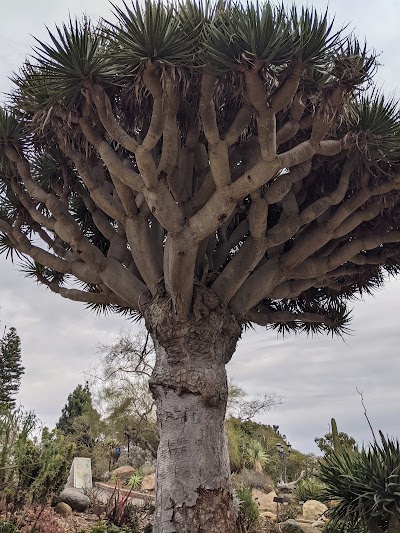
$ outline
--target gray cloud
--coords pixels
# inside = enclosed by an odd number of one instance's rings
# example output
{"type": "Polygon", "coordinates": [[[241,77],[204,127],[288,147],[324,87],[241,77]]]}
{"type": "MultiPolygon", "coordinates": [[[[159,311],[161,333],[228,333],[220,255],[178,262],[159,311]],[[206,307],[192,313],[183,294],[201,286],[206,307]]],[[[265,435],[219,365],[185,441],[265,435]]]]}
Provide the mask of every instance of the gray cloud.
{"type": "MultiPolygon", "coordinates": [[[[374,426],[390,434],[400,435],[398,414],[400,362],[399,353],[400,283],[392,282],[375,297],[355,304],[352,336],[345,339],[289,337],[282,340],[273,333],[259,329],[245,333],[228,368],[229,374],[249,393],[275,392],[283,396],[285,404],[261,418],[265,423],[278,424],[294,446],[304,451],[317,451],[312,438],[326,433],[331,416],[336,417],[340,429],[354,435],[359,441],[371,439],[356,387],[364,391],[368,412],[374,426]]],[[[64,300],[50,293],[21,276],[4,257],[0,257],[0,299],[2,324],[16,327],[22,339],[24,364],[26,368],[19,399],[26,408],[34,409],[47,424],[55,424],[68,395],[76,385],[84,381],[84,371],[96,361],[96,344],[111,342],[122,328],[131,327],[122,317],[97,317],[86,311],[82,305],[64,300]]],[[[0,91],[8,91],[10,87],[8,78],[24,59],[34,41],[30,34],[46,39],[45,23],[52,28],[53,22],[67,21],[69,12],[109,16],[108,0],[70,0],[66,5],[47,0],[30,1],[20,0],[3,10],[0,26],[2,38],[0,53],[0,91]]],[[[346,23],[362,38],[367,35],[369,45],[382,53],[378,59],[383,65],[377,77],[378,84],[384,84],[385,92],[398,92],[400,59],[397,49],[400,4],[391,0],[380,0],[378,11],[376,4],[362,0],[336,0],[330,4],[330,13],[336,12],[336,23],[339,27],[346,23]]],[[[316,8],[325,9],[326,1],[314,1],[316,8]]]]}

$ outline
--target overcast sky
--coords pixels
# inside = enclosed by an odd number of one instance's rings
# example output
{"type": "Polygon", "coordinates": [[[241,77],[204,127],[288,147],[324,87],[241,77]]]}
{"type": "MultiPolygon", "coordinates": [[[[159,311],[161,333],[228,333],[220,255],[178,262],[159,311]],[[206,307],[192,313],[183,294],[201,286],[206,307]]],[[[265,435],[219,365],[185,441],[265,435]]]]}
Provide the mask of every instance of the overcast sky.
{"type": "MultiPolygon", "coordinates": [[[[284,404],[262,417],[262,422],[279,425],[294,447],[304,452],[317,451],[313,438],[327,432],[330,418],[335,416],[340,430],[352,434],[359,442],[371,439],[356,387],[363,392],[369,416],[374,427],[392,435],[400,436],[399,400],[400,364],[399,352],[400,282],[392,281],[374,297],[354,304],[352,332],[344,341],[340,339],[291,336],[283,339],[259,329],[245,333],[228,368],[229,375],[250,394],[274,392],[283,397],[284,404]]],[[[18,399],[25,408],[35,410],[42,420],[51,426],[57,421],[69,393],[85,379],[85,373],[97,360],[96,347],[98,343],[109,343],[116,339],[119,331],[135,327],[120,317],[98,317],[85,310],[82,304],[70,302],[48,292],[18,272],[18,264],[13,265],[0,256],[0,318],[2,326],[15,326],[22,340],[23,363],[26,369],[18,399]]],[[[34,41],[32,35],[46,40],[46,27],[67,20],[68,16],[84,12],[95,17],[109,15],[109,3],[104,0],[69,0],[60,4],[51,0],[20,0],[3,6],[0,24],[0,91],[7,92],[10,88],[9,76],[22,63],[34,41]]],[[[332,0],[329,5],[330,13],[335,14],[337,25],[347,24],[362,39],[366,37],[369,46],[378,52],[381,66],[376,82],[388,93],[399,95],[400,71],[400,55],[398,51],[398,22],[400,18],[400,0],[332,0]]],[[[312,5],[325,10],[326,2],[316,1],[312,5]]]]}

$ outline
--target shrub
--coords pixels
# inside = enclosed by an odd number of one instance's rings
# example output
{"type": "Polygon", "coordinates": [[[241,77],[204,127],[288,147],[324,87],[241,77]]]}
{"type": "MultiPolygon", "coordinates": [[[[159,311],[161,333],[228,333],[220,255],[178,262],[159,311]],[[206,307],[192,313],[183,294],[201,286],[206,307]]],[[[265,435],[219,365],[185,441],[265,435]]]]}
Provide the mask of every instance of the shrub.
{"type": "Polygon", "coordinates": [[[294,494],[296,499],[298,502],[302,501],[304,502],[308,500],[315,500],[322,501],[324,491],[327,487],[317,479],[315,478],[302,479],[298,484],[294,494]]]}
{"type": "Polygon", "coordinates": [[[266,474],[252,470],[244,469],[239,473],[232,475],[232,482],[233,486],[238,488],[244,486],[252,489],[254,488],[263,491],[267,493],[273,489],[273,484],[270,478],[266,474]]]}
{"type": "Polygon", "coordinates": [[[142,477],[139,473],[135,473],[131,475],[126,484],[132,490],[139,490],[141,486],[142,478],[142,477]]]}
{"type": "Polygon", "coordinates": [[[290,519],[295,519],[300,515],[302,514],[302,507],[299,505],[295,503],[290,503],[286,505],[279,505],[279,512],[278,517],[280,522],[283,522],[290,519]]]}
{"type": "Polygon", "coordinates": [[[0,493],[6,496],[7,509],[11,516],[10,521],[14,522],[14,513],[28,505],[33,507],[45,505],[51,497],[59,492],[65,485],[69,472],[74,446],[65,442],[64,437],[59,435],[54,431],[50,431],[44,428],[38,443],[33,436],[38,432],[39,422],[35,415],[18,410],[5,412],[0,415],[0,493]]]}
{"type": "Polygon", "coordinates": [[[17,533],[17,530],[15,525],[9,522],[0,522],[0,533],[17,533]]]}
{"type": "Polygon", "coordinates": [[[400,520],[400,446],[398,440],[387,439],[380,433],[381,443],[376,442],[367,449],[363,448],[360,452],[334,451],[321,462],[320,478],[327,486],[323,496],[327,500],[334,500],[339,502],[329,511],[333,526],[345,523],[354,531],[361,526],[366,528],[366,531],[392,532],[399,530],[400,520]]]}
{"type": "Polygon", "coordinates": [[[261,520],[259,508],[257,504],[252,497],[251,489],[247,487],[243,487],[236,489],[235,494],[239,501],[239,510],[236,523],[238,533],[259,533],[261,526],[261,520]]]}
{"type": "Polygon", "coordinates": [[[60,525],[54,512],[52,509],[46,508],[40,515],[36,523],[34,530],[39,533],[65,533],[65,529],[60,525]]]}
{"type": "Polygon", "coordinates": [[[155,471],[155,466],[151,462],[147,462],[141,466],[138,470],[139,474],[143,477],[153,474],[155,471]]]}
{"type": "Polygon", "coordinates": [[[137,515],[137,507],[129,500],[130,492],[124,496],[121,493],[119,483],[117,483],[112,495],[110,497],[106,506],[106,514],[109,525],[106,532],[109,532],[109,527],[112,525],[116,526],[120,528],[126,526],[130,526],[130,531],[134,532],[138,531],[139,523],[139,519],[137,515]]]}

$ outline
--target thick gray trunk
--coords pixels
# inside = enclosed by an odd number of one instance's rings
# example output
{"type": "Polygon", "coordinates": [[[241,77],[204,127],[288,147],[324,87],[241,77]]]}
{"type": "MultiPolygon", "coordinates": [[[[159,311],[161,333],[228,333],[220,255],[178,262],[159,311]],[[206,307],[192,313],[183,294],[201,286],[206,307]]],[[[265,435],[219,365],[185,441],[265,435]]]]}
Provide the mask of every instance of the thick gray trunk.
{"type": "Polygon", "coordinates": [[[154,533],[233,533],[235,518],[233,508],[228,451],[224,425],[227,397],[227,380],[225,366],[233,352],[240,333],[240,327],[232,315],[218,306],[213,294],[202,290],[196,297],[198,314],[184,321],[179,321],[169,306],[169,301],[160,298],[152,304],[146,317],[147,324],[152,334],[156,350],[156,363],[151,382],[151,388],[157,403],[158,423],[160,438],[157,459],[156,484],[156,508],[154,533]]]}

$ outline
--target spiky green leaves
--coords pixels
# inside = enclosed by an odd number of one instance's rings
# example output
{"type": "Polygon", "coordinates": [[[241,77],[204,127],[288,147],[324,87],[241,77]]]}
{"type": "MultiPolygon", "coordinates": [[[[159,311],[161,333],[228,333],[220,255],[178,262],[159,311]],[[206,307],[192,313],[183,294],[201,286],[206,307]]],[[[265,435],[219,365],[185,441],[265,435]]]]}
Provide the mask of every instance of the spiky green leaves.
{"type": "Polygon", "coordinates": [[[316,10],[303,7],[299,15],[295,6],[291,10],[291,24],[290,33],[293,44],[293,53],[296,58],[303,63],[308,63],[320,66],[326,64],[331,54],[340,43],[340,37],[341,31],[333,33],[333,21],[329,23],[327,11],[323,15],[319,15],[316,10]]]}
{"type": "Polygon", "coordinates": [[[400,448],[398,440],[385,438],[381,432],[381,443],[375,443],[367,449],[363,449],[360,453],[344,451],[334,452],[324,458],[321,464],[320,478],[327,486],[324,496],[329,500],[335,500],[339,503],[331,510],[331,518],[334,524],[344,521],[346,524],[355,526],[368,524],[386,528],[389,521],[393,516],[400,518],[400,448]]]}
{"type": "Polygon", "coordinates": [[[160,65],[181,66],[179,65],[191,66],[197,45],[193,28],[190,28],[188,21],[178,15],[175,7],[171,5],[165,6],[160,0],[156,2],[149,1],[142,5],[137,1],[130,7],[124,2],[125,10],[114,5],[114,10],[119,24],[109,24],[109,29],[105,32],[112,43],[111,47],[114,63],[120,65],[127,75],[132,75],[141,63],[149,61],[157,61],[160,65]]]}
{"type": "Polygon", "coordinates": [[[7,144],[19,144],[23,140],[24,136],[23,134],[24,130],[24,122],[17,112],[9,111],[1,107],[0,108],[0,150],[7,144]]]}
{"type": "Polygon", "coordinates": [[[261,307],[262,312],[266,312],[271,314],[271,323],[266,327],[276,330],[283,335],[292,332],[296,333],[303,332],[309,334],[316,334],[325,333],[342,336],[349,333],[348,327],[351,320],[351,311],[349,311],[345,303],[340,297],[334,298],[330,298],[321,290],[321,295],[318,290],[305,292],[295,300],[288,299],[276,300],[263,300],[261,307]],[[285,312],[289,313],[293,316],[293,320],[280,321],[279,316],[280,312],[285,312]],[[276,312],[277,320],[273,322],[274,312],[276,312]]]}
{"type": "Polygon", "coordinates": [[[99,28],[94,28],[86,18],[80,21],[76,19],[60,27],[56,26],[55,32],[49,31],[50,44],[37,40],[38,44],[34,49],[33,63],[28,63],[22,68],[20,73],[13,78],[19,88],[22,97],[29,95],[32,104],[49,105],[62,104],[68,109],[72,109],[82,100],[82,92],[85,82],[116,83],[116,72],[111,63],[111,56],[106,53],[106,46],[103,34],[99,28]]]}
{"type": "Polygon", "coordinates": [[[354,149],[363,162],[370,167],[373,166],[382,166],[382,164],[398,163],[400,160],[400,115],[397,101],[393,98],[385,99],[381,93],[377,91],[369,95],[361,97],[353,120],[350,129],[354,134],[354,149]]]}

